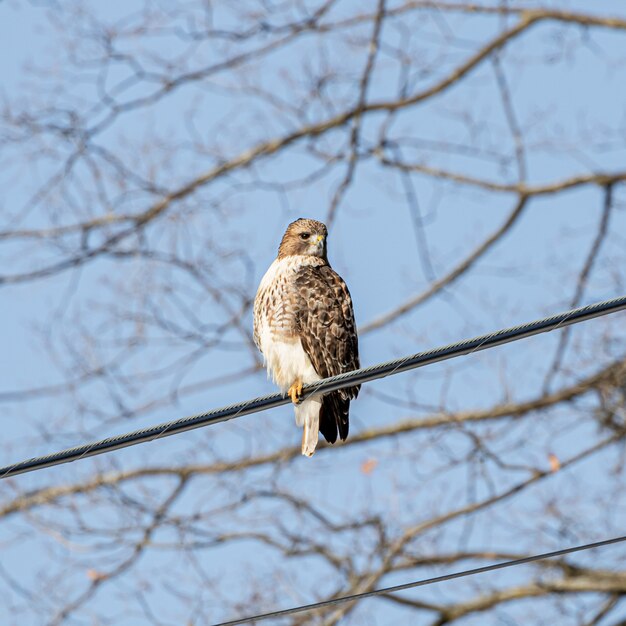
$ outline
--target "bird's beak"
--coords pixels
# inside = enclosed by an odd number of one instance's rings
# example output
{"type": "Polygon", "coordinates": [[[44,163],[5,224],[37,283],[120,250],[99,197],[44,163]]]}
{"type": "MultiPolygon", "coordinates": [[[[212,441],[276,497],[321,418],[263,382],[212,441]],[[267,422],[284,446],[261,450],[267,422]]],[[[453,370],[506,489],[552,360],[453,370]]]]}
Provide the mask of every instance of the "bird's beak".
{"type": "Polygon", "coordinates": [[[317,238],[316,242],[318,246],[323,246],[324,244],[324,236],[322,235],[318,235],[317,238]]]}

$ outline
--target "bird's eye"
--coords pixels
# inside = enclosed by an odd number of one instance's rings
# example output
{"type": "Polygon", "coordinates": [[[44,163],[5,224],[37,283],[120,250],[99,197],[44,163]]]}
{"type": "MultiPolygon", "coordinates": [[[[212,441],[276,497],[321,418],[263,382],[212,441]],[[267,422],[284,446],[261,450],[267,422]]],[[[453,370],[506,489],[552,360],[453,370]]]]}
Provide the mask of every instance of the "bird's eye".
{"type": "Polygon", "coordinates": [[[300,234],[300,238],[303,240],[306,240],[310,238],[310,233],[305,233],[307,232],[300,234]]]}

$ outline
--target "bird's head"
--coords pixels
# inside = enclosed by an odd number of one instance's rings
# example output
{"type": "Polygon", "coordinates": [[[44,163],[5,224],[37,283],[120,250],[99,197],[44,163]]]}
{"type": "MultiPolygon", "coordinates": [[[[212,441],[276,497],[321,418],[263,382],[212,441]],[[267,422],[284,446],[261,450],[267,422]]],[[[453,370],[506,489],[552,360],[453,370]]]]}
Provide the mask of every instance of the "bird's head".
{"type": "Polygon", "coordinates": [[[301,218],[291,223],[288,226],[280,244],[278,254],[278,258],[282,258],[293,255],[308,255],[320,257],[327,260],[327,249],[326,242],[328,233],[327,228],[324,223],[311,219],[301,218]]]}

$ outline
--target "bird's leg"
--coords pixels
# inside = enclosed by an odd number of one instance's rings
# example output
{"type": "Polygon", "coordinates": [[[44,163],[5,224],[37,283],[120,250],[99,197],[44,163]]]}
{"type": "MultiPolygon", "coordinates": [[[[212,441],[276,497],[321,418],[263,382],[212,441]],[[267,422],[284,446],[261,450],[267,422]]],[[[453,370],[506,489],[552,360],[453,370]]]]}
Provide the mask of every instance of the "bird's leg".
{"type": "Polygon", "coordinates": [[[300,404],[303,386],[303,382],[299,379],[295,379],[297,380],[292,384],[288,390],[288,395],[294,404],[300,404]]]}

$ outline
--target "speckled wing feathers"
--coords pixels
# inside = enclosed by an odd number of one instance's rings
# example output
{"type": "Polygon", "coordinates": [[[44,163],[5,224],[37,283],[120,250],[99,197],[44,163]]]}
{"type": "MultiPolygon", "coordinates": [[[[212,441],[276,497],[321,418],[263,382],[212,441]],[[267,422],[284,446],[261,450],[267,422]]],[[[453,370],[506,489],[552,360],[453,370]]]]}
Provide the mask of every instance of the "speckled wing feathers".
{"type": "MultiPolygon", "coordinates": [[[[300,302],[297,308],[296,327],[304,349],[317,373],[323,378],[336,375],[359,368],[358,342],[351,297],[345,283],[337,273],[328,265],[320,266],[302,266],[296,274],[295,286],[300,302]]],[[[350,400],[358,395],[359,385],[328,393],[323,399],[320,417],[320,430],[327,440],[332,443],[336,442],[338,432],[341,439],[347,438],[349,425],[348,416],[350,400]]]]}

